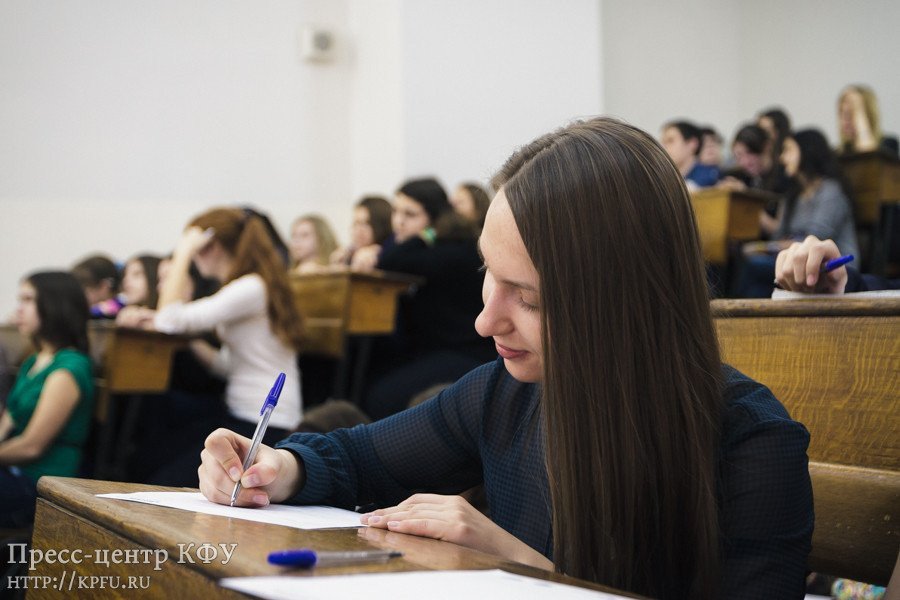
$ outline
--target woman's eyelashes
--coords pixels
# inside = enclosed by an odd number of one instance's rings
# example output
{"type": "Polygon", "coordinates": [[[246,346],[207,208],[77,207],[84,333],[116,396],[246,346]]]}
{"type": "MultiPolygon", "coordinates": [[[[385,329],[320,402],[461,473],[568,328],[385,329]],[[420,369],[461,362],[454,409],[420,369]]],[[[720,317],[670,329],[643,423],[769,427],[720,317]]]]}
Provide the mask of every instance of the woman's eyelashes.
{"type": "Polygon", "coordinates": [[[527,311],[531,312],[535,312],[539,310],[539,306],[534,304],[527,303],[521,296],[518,298],[518,302],[521,307],[527,311]]]}

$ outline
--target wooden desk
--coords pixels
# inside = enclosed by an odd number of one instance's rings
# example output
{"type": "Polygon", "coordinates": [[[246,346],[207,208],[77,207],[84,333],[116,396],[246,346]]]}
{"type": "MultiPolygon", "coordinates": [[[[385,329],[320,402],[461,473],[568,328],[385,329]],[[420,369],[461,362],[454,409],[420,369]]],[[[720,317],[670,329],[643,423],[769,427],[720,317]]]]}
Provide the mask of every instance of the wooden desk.
{"type": "MultiPolygon", "coordinates": [[[[91,357],[98,369],[102,384],[111,394],[130,393],[154,393],[164,391],[168,388],[172,356],[176,350],[185,346],[189,338],[185,336],[174,336],[157,332],[116,327],[112,321],[90,321],[88,328],[91,357]]],[[[33,350],[30,341],[23,337],[14,325],[0,325],[0,344],[6,348],[8,357],[16,367],[33,350]]]]}
{"type": "Polygon", "coordinates": [[[316,354],[339,359],[345,357],[347,337],[353,335],[385,335],[394,332],[398,297],[416,284],[421,284],[424,280],[409,275],[379,271],[363,273],[346,270],[337,270],[311,274],[291,274],[290,282],[297,307],[303,317],[306,334],[306,346],[304,353],[316,354]]]}
{"type": "Polygon", "coordinates": [[[728,251],[730,243],[760,239],[759,213],[774,196],[770,194],[754,190],[734,191],[721,188],[708,188],[691,193],[691,200],[701,240],[701,247],[705,261],[715,265],[725,265],[728,261],[728,251]]]}
{"type": "Polygon", "coordinates": [[[741,300],[713,300],[712,306],[724,361],[770,388],[795,419],[805,424],[811,434],[809,458],[816,461],[895,471],[900,471],[900,298],[878,298],[874,299],[741,300]]]}
{"type": "MultiPolygon", "coordinates": [[[[403,552],[404,556],[386,563],[323,568],[292,572],[296,577],[371,572],[499,568],[516,573],[608,591],[612,590],[514,563],[446,542],[367,529],[371,539],[358,536],[357,529],[303,530],[96,497],[97,493],[174,489],[142,485],[46,477],[39,482],[39,495],[32,547],[44,553],[48,550],[81,550],[85,556],[94,556],[95,550],[167,550],[169,557],[158,572],[152,559],[149,564],[101,564],[85,559],[80,564],[39,562],[29,576],[71,578],[73,571],[79,576],[119,576],[123,583],[130,577],[143,577],[149,588],[138,594],[132,591],[94,589],[80,594],[95,597],[197,597],[238,598],[244,596],[218,587],[216,581],[222,577],[284,574],[283,570],[266,562],[266,554],[275,549],[306,546],[326,550],[360,550],[389,547],[403,552]],[[237,544],[230,560],[223,564],[223,553],[207,564],[198,559],[196,548],[203,544],[237,544]],[[192,543],[194,564],[185,560],[179,565],[180,543],[186,549],[192,543]]],[[[30,592],[29,598],[58,598],[72,595],[55,589],[37,589],[30,592]]]]}
{"type": "Polygon", "coordinates": [[[840,166],[850,185],[855,207],[855,218],[858,226],[870,226],[878,224],[881,204],[885,202],[900,202],[900,160],[896,156],[876,151],[856,154],[844,155],[839,157],[840,166]]]}

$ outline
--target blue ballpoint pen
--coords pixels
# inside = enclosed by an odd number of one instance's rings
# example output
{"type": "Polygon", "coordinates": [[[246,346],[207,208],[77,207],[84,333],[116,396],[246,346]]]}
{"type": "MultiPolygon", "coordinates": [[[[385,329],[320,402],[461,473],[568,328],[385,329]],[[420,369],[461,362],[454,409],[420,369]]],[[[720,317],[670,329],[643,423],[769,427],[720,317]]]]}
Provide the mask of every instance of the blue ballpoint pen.
{"type": "Polygon", "coordinates": [[[829,260],[821,267],[820,272],[824,273],[832,271],[854,260],[854,255],[850,254],[829,260]]]}
{"type": "Polygon", "coordinates": [[[268,555],[268,562],[276,565],[303,568],[310,568],[314,566],[331,566],[371,562],[385,562],[391,558],[402,556],[402,552],[385,550],[353,551],[316,551],[306,548],[300,548],[273,552],[268,555]]]}
{"type": "MultiPolygon", "coordinates": [[[[246,471],[254,462],[259,446],[265,434],[271,414],[276,406],[282,390],[285,380],[285,373],[280,373],[264,402],[260,412],[260,418],[253,436],[250,449],[243,463],[242,472],[246,471]]],[[[230,506],[234,506],[241,487],[240,480],[235,485],[230,502],[230,506]]]]}

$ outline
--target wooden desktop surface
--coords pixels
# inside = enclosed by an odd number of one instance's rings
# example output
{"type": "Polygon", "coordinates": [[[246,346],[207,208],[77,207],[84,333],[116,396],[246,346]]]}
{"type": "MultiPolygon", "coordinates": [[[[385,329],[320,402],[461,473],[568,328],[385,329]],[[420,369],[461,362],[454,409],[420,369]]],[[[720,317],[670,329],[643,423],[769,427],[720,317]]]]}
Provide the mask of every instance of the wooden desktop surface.
{"type": "Polygon", "coordinates": [[[399,296],[415,285],[424,283],[424,279],[403,274],[378,271],[364,273],[342,269],[316,273],[291,275],[290,283],[298,310],[303,317],[306,336],[303,353],[338,358],[344,358],[347,338],[352,335],[387,335],[394,331],[399,296]]]}
{"type": "Polygon", "coordinates": [[[729,245],[735,242],[758,240],[760,235],[759,213],[774,196],[767,193],[754,190],[735,191],[722,188],[708,188],[691,193],[691,200],[701,240],[701,248],[705,261],[715,265],[727,265],[729,245]]]}
{"type": "MultiPolygon", "coordinates": [[[[87,480],[46,477],[39,480],[39,497],[32,546],[39,551],[81,549],[83,554],[94,556],[95,550],[166,550],[170,557],[157,572],[154,564],[99,564],[85,559],[81,564],[40,562],[30,575],[61,578],[74,572],[81,576],[119,576],[123,582],[130,577],[150,577],[146,597],[244,597],[219,587],[215,582],[222,577],[278,575],[308,576],[401,571],[481,569],[499,568],[515,573],[607,591],[612,590],[522,565],[446,542],[371,529],[363,536],[355,529],[303,530],[131,502],[95,497],[97,493],[147,491],[187,491],[183,489],[87,480]],[[272,550],[307,546],[319,550],[348,550],[391,549],[403,552],[403,556],[383,564],[370,564],[289,571],[266,563],[266,556],[272,550]],[[223,552],[206,565],[198,557],[196,550],[203,542],[214,546],[236,544],[232,558],[225,565],[223,552]],[[192,543],[194,564],[185,561],[179,564],[180,548],[188,548],[192,543]]],[[[41,589],[32,591],[28,597],[55,598],[71,596],[67,591],[41,589]]],[[[101,590],[95,589],[91,597],[100,597],[101,590]]],[[[119,597],[136,597],[133,591],[119,597]]],[[[113,597],[116,590],[105,590],[113,597]]]]}

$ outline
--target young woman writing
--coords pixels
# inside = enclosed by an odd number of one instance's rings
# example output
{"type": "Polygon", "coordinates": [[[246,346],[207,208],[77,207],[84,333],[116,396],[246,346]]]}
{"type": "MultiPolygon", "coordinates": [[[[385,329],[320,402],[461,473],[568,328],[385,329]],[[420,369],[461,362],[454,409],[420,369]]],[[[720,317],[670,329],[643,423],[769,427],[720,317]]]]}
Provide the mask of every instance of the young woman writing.
{"type": "Polygon", "coordinates": [[[380,422],[322,435],[296,434],[272,448],[260,448],[255,465],[241,472],[250,439],[222,429],[208,436],[200,470],[200,489],[212,502],[227,503],[235,481],[241,480],[240,506],[261,506],[269,502],[326,503],[348,507],[373,502],[382,508],[361,517],[369,526],[442,539],[637,593],[659,598],[801,598],[813,524],[812,499],[806,452],[809,437],[765,387],[720,363],[695,224],[684,180],[660,146],[647,134],[617,121],[600,118],[570,126],[536,140],[513,155],[493,181],[496,193],[478,244],[485,261],[484,307],[475,324],[480,335],[492,337],[501,359],[474,370],[431,400],[380,422]],[[491,512],[490,520],[453,494],[483,482],[491,512]]]}

